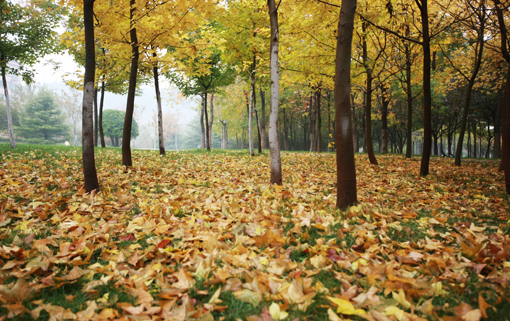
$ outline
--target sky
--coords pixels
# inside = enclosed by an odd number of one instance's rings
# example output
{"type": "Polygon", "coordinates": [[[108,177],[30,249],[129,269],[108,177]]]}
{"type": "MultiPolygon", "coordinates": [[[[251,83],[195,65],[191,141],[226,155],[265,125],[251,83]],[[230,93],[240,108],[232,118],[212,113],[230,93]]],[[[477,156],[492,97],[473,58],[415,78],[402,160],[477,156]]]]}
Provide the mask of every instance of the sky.
{"type": "MultiPolygon", "coordinates": [[[[37,64],[34,67],[36,74],[34,78],[35,82],[38,86],[44,86],[57,91],[69,89],[63,81],[64,75],[73,73],[84,69],[75,63],[70,55],[66,53],[60,55],[55,54],[47,55],[37,64]],[[60,66],[55,70],[53,62],[57,62],[60,66]]],[[[196,108],[198,105],[198,98],[185,99],[179,94],[178,90],[162,77],[160,77],[163,115],[170,111],[178,120],[182,127],[191,121],[197,114],[196,108]]],[[[143,112],[137,120],[140,125],[149,125],[154,118],[157,106],[153,84],[147,84],[142,86],[143,95],[135,97],[135,115],[137,115],[137,111],[143,110],[143,112]]],[[[116,109],[125,110],[127,99],[127,95],[120,95],[105,93],[104,109],[116,109]]]]}

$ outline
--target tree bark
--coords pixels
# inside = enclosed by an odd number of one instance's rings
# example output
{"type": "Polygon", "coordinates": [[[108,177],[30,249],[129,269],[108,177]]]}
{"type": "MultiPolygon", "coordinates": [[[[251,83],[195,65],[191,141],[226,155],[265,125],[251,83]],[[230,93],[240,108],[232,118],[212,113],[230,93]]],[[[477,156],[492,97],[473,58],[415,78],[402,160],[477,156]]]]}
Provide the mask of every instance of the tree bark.
{"type": "MultiPolygon", "coordinates": [[[[253,128],[252,122],[253,102],[253,92],[254,91],[250,90],[250,94],[247,113],[248,113],[248,139],[249,151],[251,156],[254,156],[253,139],[253,131],[252,126],[253,128]]],[[[254,82],[254,77],[253,72],[250,77],[251,83],[252,85],[254,82]]]]}
{"type": "Polygon", "coordinates": [[[261,134],[261,143],[262,149],[267,149],[266,144],[267,137],[266,132],[266,122],[265,101],[265,92],[263,91],[261,85],[260,88],[261,108],[260,126],[261,134]]]}
{"type": "Polygon", "coordinates": [[[99,137],[99,132],[98,123],[99,125],[98,116],[98,93],[99,89],[96,87],[95,86],[94,93],[94,146],[98,146],[99,137]]]}
{"type": "Polygon", "coordinates": [[[209,121],[209,128],[208,133],[209,141],[212,148],[212,129],[214,118],[214,93],[211,93],[210,106],[210,110],[211,118],[209,121]]]}
{"type": "Polygon", "coordinates": [[[276,8],[275,0],[268,0],[268,6],[270,19],[271,31],[270,56],[270,68],[271,90],[270,108],[269,131],[269,138],[271,167],[270,183],[273,184],[282,185],[282,176],[280,152],[280,148],[278,138],[278,127],[277,127],[279,103],[279,78],[278,55],[279,36],[278,17],[277,6],[276,8]]]}
{"type": "Polygon", "coordinates": [[[211,143],[209,137],[209,125],[207,107],[207,92],[204,92],[204,106],[205,124],[205,140],[206,148],[209,152],[211,149],[211,143]]]}
{"type": "MultiPolygon", "coordinates": [[[[162,107],[160,91],[159,84],[159,80],[158,67],[157,60],[154,64],[153,69],[155,89],[157,102],[158,120],[158,125],[159,147],[159,151],[160,155],[165,155],[165,147],[163,131],[163,122],[162,107]]],[[[157,54],[153,51],[153,56],[156,60],[157,54]]]]}
{"type": "Polygon", "coordinates": [[[431,96],[431,60],[430,39],[428,15],[428,0],[421,0],[421,6],[419,0],[415,0],[419,5],[422,23],[422,30],[423,60],[423,113],[424,129],[422,157],[420,168],[420,176],[427,176],[429,173],[429,166],[431,154],[432,141],[431,118],[432,97],[431,96]]]}
{"type": "Polygon", "coordinates": [[[282,108],[283,126],[283,139],[284,141],[283,146],[284,146],[283,150],[289,150],[288,131],[288,125],[286,112],[286,108],[282,108]]]}
{"type": "Polygon", "coordinates": [[[205,138],[205,134],[204,115],[204,105],[205,107],[204,98],[204,94],[201,95],[202,99],[202,104],[200,121],[201,123],[201,149],[206,148],[205,138]]]}
{"type": "Polygon", "coordinates": [[[310,144],[310,152],[312,152],[316,151],[316,146],[315,125],[316,121],[315,116],[315,111],[313,97],[313,93],[310,94],[309,107],[309,111],[308,116],[309,124],[310,144]]]}
{"type": "Polygon", "coordinates": [[[504,92],[502,90],[498,90],[498,100],[494,118],[494,158],[501,158],[502,151],[501,150],[501,124],[503,100],[503,96],[504,92]]]}
{"type": "MultiPolygon", "coordinates": [[[[17,147],[13,131],[12,113],[11,110],[10,99],[6,78],[6,68],[5,64],[3,64],[1,70],[2,74],[2,78],[4,90],[6,104],[7,116],[8,129],[11,148],[15,149],[17,147]]],[[[1,60],[5,62],[5,56],[3,53],[1,56],[1,60]]]]}
{"type": "Polygon", "coordinates": [[[319,89],[316,93],[316,98],[317,106],[316,110],[317,114],[317,152],[320,153],[322,152],[322,137],[321,133],[322,127],[321,129],[322,124],[321,115],[321,92],[319,89]]]}
{"type": "Polygon", "coordinates": [[[484,38],[485,22],[485,14],[486,10],[484,5],[482,1],[482,15],[480,18],[480,24],[478,32],[477,47],[475,62],[473,71],[469,79],[464,101],[463,111],[460,130],[459,134],[459,138],[457,143],[457,147],[455,155],[455,166],[461,166],[461,160],[463,148],[464,134],[465,134],[467,119],[469,111],[470,101],[472,90],[479,70],[481,65],[482,59],[485,40],[484,38]]]}
{"type": "Polygon", "coordinates": [[[352,112],[352,117],[353,127],[352,134],[354,153],[359,152],[359,148],[357,135],[358,119],[356,113],[354,101],[354,96],[352,95],[351,94],[352,112]]]}
{"type": "Polygon", "coordinates": [[[132,162],[131,148],[130,146],[132,125],[134,108],[134,104],[138,69],[139,55],[139,47],[135,19],[134,15],[136,10],[135,0],[130,0],[130,36],[132,53],[131,54],[131,65],[129,83],[128,94],[122,140],[122,164],[131,168],[132,162]]]}
{"type": "Polygon", "coordinates": [[[387,84],[383,84],[381,88],[382,93],[382,97],[381,120],[381,137],[382,135],[381,152],[383,154],[387,154],[388,152],[388,123],[387,119],[388,113],[388,109],[390,102],[390,94],[387,87],[386,88],[387,84]]]}
{"type": "Polygon", "coordinates": [[[89,193],[100,188],[99,186],[95,164],[93,126],[93,107],[95,72],[95,52],[94,29],[94,10],[93,8],[94,0],[84,0],[84,12],[85,46],[85,64],[84,87],[82,115],[82,157],[84,177],[84,183],[85,191],[89,193]]]}
{"type": "Polygon", "coordinates": [[[343,0],[341,5],[340,16],[338,24],[338,29],[335,71],[335,112],[336,131],[335,135],[337,168],[337,207],[341,209],[345,209],[357,203],[356,177],[354,153],[352,139],[350,76],[351,65],[352,37],[357,0],[343,0]]]}
{"type": "Polygon", "coordinates": [[[503,107],[503,141],[502,152],[503,150],[502,159],[502,165],[505,175],[505,189],[507,194],[510,195],[510,62],[508,65],[507,79],[505,87],[503,107]]]}
{"type": "MultiPolygon", "coordinates": [[[[328,142],[328,146],[327,148],[328,152],[331,152],[331,117],[330,102],[331,98],[330,96],[330,92],[328,89],[327,94],[327,99],[328,103],[327,107],[328,115],[328,138],[327,136],[328,142]]],[[[353,141],[355,138],[355,134],[353,134],[353,141]]],[[[354,149],[356,149],[355,147],[354,149]]]]}
{"type": "Polygon", "coordinates": [[[103,78],[101,88],[101,94],[99,110],[99,133],[100,137],[101,145],[102,148],[106,148],[103,126],[103,109],[104,105],[105,87],[105,77],[103,74],[103,78]]]}
{"type": "Polygon", "coordinates": [[[366,83],[367,87],[367,91],[365,103],[365,133],[367,150],[370,163],[374,165],[378,165],[377,159],[375,157],[373,146],[371,120],[372,96],[372,73],[370,68],[366,69],[367,73],[367,78],[366,83]]]}

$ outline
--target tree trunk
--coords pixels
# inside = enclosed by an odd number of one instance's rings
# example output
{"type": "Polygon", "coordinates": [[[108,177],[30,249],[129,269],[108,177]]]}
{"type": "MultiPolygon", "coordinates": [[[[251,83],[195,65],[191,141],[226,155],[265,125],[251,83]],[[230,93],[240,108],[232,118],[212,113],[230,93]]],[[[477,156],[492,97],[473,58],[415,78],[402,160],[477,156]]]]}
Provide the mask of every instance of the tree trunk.
{"type": "Polygon", "coordinates": [[[359,152],[359,148],[357,135],[358,119],[356,114],[356,110],[354,100],[354,96],[351,95],[352,111],[352,118],[353,126],[352,135],[354,152],[356,153],[359,152]]]}
{"type": "Polygon", "coordinates": [[[265,102],[265,92],[263,91],[261,85],[260,87],[261,107],[260,127],[261,133],[261,148],[263,149],[267,149],[266,144],[267,137],[266,132],[266,123],[265,102]]]}
{"type": "MultiPolygon", "coordinates": [[[[2,78],[4,90],[6,104],[7,116],[8,129],[11,148],[15,149],[17,147],[13,131],[12,113],[11,112],[10,98],[6,79],[6,69],[5,64],[4,64],[1,69],[2,74],[2,78]]],[[[5,62],[5,56],[6,55],[2,54],[1,58],[3,62],[4,60],[5,62]]]]}
{"type": "Polygon", "coordinates": [[[310,94],[309,106],[308,121],[309,119],[310,148],[310,152],[316,151],[316,147],[315,126],[315,111],[313,97],[313,93],[310,94]]]}
{"type": "Polygon", "coordinates": [[[105,77],[103,74],[103,78],[101,86],[101,94],[99,110],[99,133],[100,137],[101,145],[102,148],[106,148],[103,126],[103,109],[104,105],[105,87],[105,77]]]}
{"type": "Polygon", "coordinates": [[[204,106],[205,124],[205,134],[206,132],[205,139],[206,148],[209,152],[211,149],[211,142],[209,138],[209,125],[207,107],[207,92],[204,92],[204,106]]]}
{"type": "MultiPolygon", "coordinates": [[[[248,141],[249,151],[251,156],[254,156],[253,138],[252,127],[253,127],[252,122],[253,102],[253,92],[254,91],[250,90],[250,94],[249,101],[247,105],[248,109],[247,111],[248,117],[248,141]]],[[[250,75],[250,80],[253,85],[254,82],[254,77],[253,72],[251,76],[250,75]]]]}
{"type": "MultiPolygon", "coordinates": [[[[160,91],[159,84],[158,66],[157,61],[154,64],[153,69],[155,89],[157,102],[158,120],[158,125],[159,147],[159,151],[160,155],[165,155],[165,148],[163,130],[163,121],[162,108],[160,91]]],[[[157,59],[157,54],[153,51],[153,57],[157,59]]]]}
{"type": "Polygon", "coordinates": [[[354,153],[352,138],[350,78],[352,41],[352,36],[357,0],[343,0],[341,5],[340,16],[338,24],[338,29],[335,71],[335,120],[337,129],[335,135],[337,167],[337,207],[341,209],[345,209],[357,203],[356,177],[354,153]]]}
{"type": "Polygon", "coordinates": [[[381,147],[381,153],[383,154],[387,154],[388,152],[388,123],[387,119],[388,113],[388,109],[390,102],[390,94],[387,87],[386,88],[386,84],[384,84],[381,88],[382,93],[382,97],[381,120],[381,136],[382,140],[381,147]]]}
{"type": "Polygon", "coordinates": [[[122,164],[126,166],[132,166],[132,159],[130,143],[134,108],[134,104],[136,88],[137,76],[139,57],[139,47],[136,28],[135,17],[136,6],[135,5],[135,0],[130,0],[130,36],[132,53],[131,54],[131,65],[129,83],[128,94],[122,140],[122,164]]]}
{"type": "Polygon", "coordinates": [[[409,43],[405,43],[406,67],[406,75],[407,109],[407,138],[406,159],[412,159],[412,123],[413,119],[412,98],[412,94],[411,71],[411,55],[409,43]]]}
{"type": "Polygon", "coordinates": [[[463,143],[470,103],[470,99],[473,87],[479,70],[481,65],[485,40],[484,38],[485,22],[485,14],[486,10],[484,5],[482,1],[482,15],[478,31],[478,39],[476,55],[474,68],[468,83],[464,100],[463,112],[462,117],[461,124],[455,157],[455,166],[461,166],[461,160],[463,147],[463,143]]]}
{"type": "Polygon", "coordinates": [[[286,108],[282,108],[283,126],[283,139],[284,141],[283,146],[284,146],[283,150],[289,150],[288,131],[287,117],[286,114],[286,108]]]}
{"type": "Polygon", "coordinates": [[[507,194],[510,195],[510,62],[508,65],[507,78],[504,95],[503,106],[503,117],[502,122],[503,126],[503,142],[502,165],[505,175],[505,189],[507,194]]]}
{"type": "Polygon", "coordinates": [[[201,95],[202,99],[201,118],[200,117],[201,127],[201,149],[206,148],[205,138],[205,134],[204,117],[204,105],[205,107],[204,98],[204,94],[201,95]]]}
{"type": "Polygon", "coordinates": [[[367,91],[365,103],[365,133],[367,150],[370,163],[374,165],[379,165],[375,157],[373,146],[372,136],[371,119],[372,95],[372,72],[369,67],[367,70],[367,78],[366,82],[367,86],[367,91]]]}
{"type": "Polygon", "coordinates": [[[211,118],[209,121],[209,128],[208,133],[209,141],[212,148],[212,128],[214,117],[214,93],[215,92],[211,93],[210,106],[210,110],[211,118]]]}
{"type": "Polygon", "coordinates": [[[501,150],[501,115],[503,103],[503,91],[499,89],[498,94],[498,99],[497,106],[494,117],[494,158],[501,158],[502,151],[501,150]]]}
{"type": "MultiPolygon", "coordinates": [[[[429,173],[429,167],[431,152],[431,145],[432,141],[431,132],[431,108],[432,104],[431,89],[431,65],[430,40],[428,14],[428,0],[422,0],[421,3],[420,8],[422,24],[422,30],[423,60],[423,116],[424,127],[423,134],[424,132],[423,141],[424,139],[420,171],[420,176],[427,176],[429,173]]],[[[420,0],[416,0],[418,4],[420,0]]]]}
{"type": "Polygon", "coordinates": [[[95,87],[94,92],[94,146],[98,146],[99,135],[98,124],[99,123],[98,118],[98,91],[99,91],[97,87],[95,87]]]}
{"type": "Polygon", "coordinates": [[[271,32],[270,55],[270,69],[271,89],[269,129],[269,142],[270,148],[271,170],[270,183],[273,184],[282,185],[282,176],[280,152],[280,147],[278,141],[278,130],[277,126],[279,103],[279,78],[278,55],[279,36],[278,17],[277,8],[275,4],[275,0],[268,0],[268,6],[270,18],[271,32]]]}
{"type": "Polygon", "coordinates": [[[473,151],[474,158],[477,158],[477,126],[476,121],[473,121],[473,132],[474,138],[473,142],[474,148],[473,146],[474,153],[473,151]]]}
{"type": "Polygon", "coordinates": [[[322,152],[322,137],[321,133],[322,127],[321,129],[322,124],[321,115],[321,92],[319,89],[316,93],[316,98],[317,106],[316,110],[317,114],[317,152],[320,153],[322,152]]]}
{"type": "MultiPolygon", "coordinates": [[[[328,143],[328,152],[331,152],[331,145],[332,147],[331,140],[331,118],[330,101],[331,97],[330,96],[330,92],[328,89],[327,95],[327,99],[328,103],[327,107],[328,115],[328,137],[327,135],[328,143]]],[[[353,141],[355,141],[355,135],[353,132],[353,141]]],[[[356,150],[355,146],[354,149],[356,150]]]]}
{"type": "Polygon", "coordinates": [[[84,183],[85,191],[89,193],[95,190],[99,189],[99,185],[96,171],[94,151],[93,122],[93,107],[95,72],[95,52],[94,29],[94,10],[93,8],[94,0],[84,0],[84,10],[85,48],[85,62],[84,89],[82,115],[82,156],[84,179],[84,183]]]}

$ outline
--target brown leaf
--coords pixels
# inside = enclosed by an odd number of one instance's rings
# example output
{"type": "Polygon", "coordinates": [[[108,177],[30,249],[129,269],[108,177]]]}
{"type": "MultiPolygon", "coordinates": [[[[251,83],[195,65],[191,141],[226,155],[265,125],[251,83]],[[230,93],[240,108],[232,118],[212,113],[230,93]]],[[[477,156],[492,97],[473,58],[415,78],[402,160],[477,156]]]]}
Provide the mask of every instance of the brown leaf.
{"type": "Polygon", "coordinates": [[[484,318],[488,318],[488,316],[486,312],[486,309],[489,307],[493,307],[487,303],[483,297],[481,293],[479,293],[479,298],[478,296],[479,304],[479,308],[483,317],[484,318]]]}
{"type": "Polygon", "coordinates": [[[24,278],[19,278],[11,289],[8,285],[0,285],[0,293],[5,301],[9,302],[14,303],[20,303],[29,297],[33,292],[26,283],[24,278]]]}

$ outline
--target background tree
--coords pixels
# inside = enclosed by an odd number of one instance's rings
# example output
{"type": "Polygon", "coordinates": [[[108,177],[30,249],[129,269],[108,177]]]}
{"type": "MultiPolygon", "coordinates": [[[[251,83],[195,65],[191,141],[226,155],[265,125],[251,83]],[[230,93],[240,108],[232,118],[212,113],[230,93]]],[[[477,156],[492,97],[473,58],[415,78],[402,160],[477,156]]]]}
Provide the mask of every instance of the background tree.
{"type": "Polygon", "coordinates": [[[9,92],[6,78],[6,74],[11,74],[20,75],[27,84],[32,81],[33,73],[32,66],[37,62],[39,58],[50,53],[60,51],[57,41],[56,33],[55,29],[59,21],[61,14],[61,10],[59,6],[50,1],[41,0],[43,1],[29,1],[25,3],[6,1],[0,6],[0,65],[6,103],[6,110],[9,135],[12,148],[16,148],[14,135],[9,92]],[[8,64],[12,61],[16,61],[16,64],[8,64]]]}
{"type": "Polygon", "coordinates": [[[75,135],[77,135],[77,126],[82,116],[82,108],[80,100],[81,100],[82,92],[78,90],[72,88],[67,91],[62,91],[58,99],[60,103],[63,108],[65,115],[70,119],[73,126],[73,140],[75,135]]]}
{"type": "Polygon", "coordinates": [[[65,122],[64,116],[58,105],[58,100],[54,93],[44,88],[39,90],[33,98],[26,103],[24,115],[21,120],[19,130],[20,135],[24,137],[29,142],[47,144],[64,141],[69,138],[69,129],[65,122]]]}
{"type": "MultiPolygon", "coordinates": [[[[106,137],[110,137],[112,146],[119,147],[122,142],[124,126],[125,112],[118,110],[108,109],[103,112],[103,127],[104,133],[106,137]]],[[[137,122],[133,119],[131,130],[131,136],[133,140],[139,135],[139,131],[137,122]]]]}

